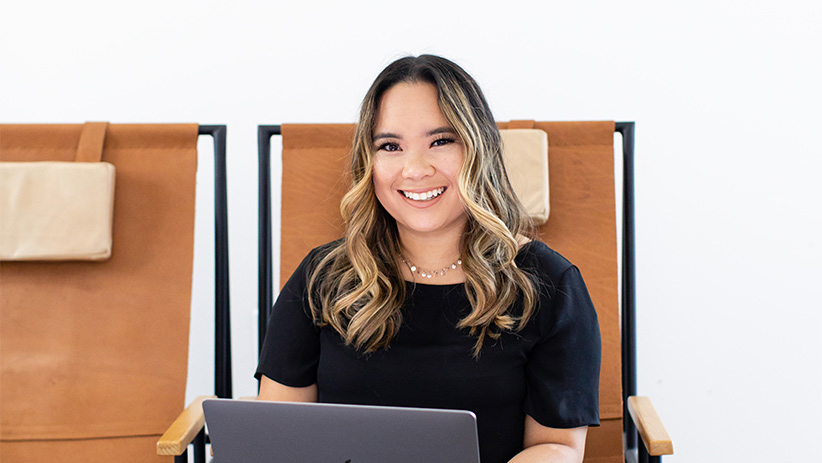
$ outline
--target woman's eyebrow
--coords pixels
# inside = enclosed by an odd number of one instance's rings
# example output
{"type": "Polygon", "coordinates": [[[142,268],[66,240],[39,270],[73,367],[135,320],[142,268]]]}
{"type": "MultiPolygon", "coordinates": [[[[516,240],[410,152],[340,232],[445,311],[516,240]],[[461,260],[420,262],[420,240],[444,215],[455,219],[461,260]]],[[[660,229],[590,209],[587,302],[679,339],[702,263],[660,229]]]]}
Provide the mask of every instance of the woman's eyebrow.
{"type": "Polygon", "coordinates": [[[375,142],[380,139],[390,138],[401,139],[403,138],[397,134],[391,133],[378,133],[373,137],[373,141],[375,142]]]}
{"type": "MultiPolygon", "coordinates": [[[[436,128],[426,132],[426,136],[431,136],[444,133],[454,134],[455,136],[456,132],[451,127],[447,126],[436,128]]],[[[373,141],[375,142],[381,139],[392,138],[401,140],[403,138],[398,134],[385,132],[374,134],[373,141]]]]}
{"type": "Polygon", "coordinates": [[[456,132],[451,127],[447,126],[443,126],[432,130],[427,133],[427,136],[430,136],[444,133],[448,133],[456,135],[456,132]]]}

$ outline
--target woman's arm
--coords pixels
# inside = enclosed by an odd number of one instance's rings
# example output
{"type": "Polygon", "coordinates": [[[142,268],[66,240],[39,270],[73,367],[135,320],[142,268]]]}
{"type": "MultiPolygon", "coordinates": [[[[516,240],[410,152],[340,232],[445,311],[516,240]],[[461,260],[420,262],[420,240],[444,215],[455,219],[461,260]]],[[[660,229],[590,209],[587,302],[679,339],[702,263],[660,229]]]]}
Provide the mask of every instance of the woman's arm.
{"type": "Polygon", "coordinates": [[[509,463],[578,463],[582,463],[588,426],[568,429],[551,428],[543,426],[530,416],[526,415],[524,438],[524,450],[515,456],[509,463]]]}
{"type": "Polygon", "coordinates": [[[261,376],[260,389],[257,400],[277,401],[300,402],[317,402],[317,388],[315,384],[305,387],[289,387],[270,379],[264,375],[261,376]]]}

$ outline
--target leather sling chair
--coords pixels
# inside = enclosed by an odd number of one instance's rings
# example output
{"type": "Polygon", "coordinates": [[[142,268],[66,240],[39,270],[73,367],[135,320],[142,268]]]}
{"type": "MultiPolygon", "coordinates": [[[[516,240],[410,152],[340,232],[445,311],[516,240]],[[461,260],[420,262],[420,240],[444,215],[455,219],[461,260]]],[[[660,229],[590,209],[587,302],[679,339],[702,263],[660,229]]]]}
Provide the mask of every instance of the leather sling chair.
{"type": "MultiPolygon", "coordinates": [[[[659,461],[662,455],[673,453],[671,441],[649,399],[636,396],[634,297],[633,162],[634,122],[551,122],[513,121],[499,123],[500,129],[538,129],[547,133],[550,216],[538,229],[538,238],[571,260],[581,269],[598,313],[602,336],[602,361],[600,387],[600,408],[601,426],[589,428],[584,462],[659,461]],[[617,200],[615,196],[614,131],[621,133],[623,158],[622,243],[617,243],[617,200]],[[622,300],[620,305],[619,269],[622,265],[622,300]],[[622,262],[618,262],[618,245],[622,247],[622,262]],[[643,442],[637,446],[637,431],[643,442]]],[[[259,126],[260,226],[259,338],[262,343],[273,301],[271,249],[271,135],[282,135],[282,186],[280,283],[284,283],[310,249],[342,236],[343,224],[339,211],[339,202],[349,185],[347,162],[354,131],[354,124],[315,124],[307,125],[259,126]]]]}
{"type": "MultiPolygon", "coordinates": [[[[215,167],[216,303],[217,320],[215,396],[231,397],[228,333],[228,264],[225,177],[225,126],[199,126],[195,124],[122,124],[90,123],[50,125],[0,125],[0,162],[12,168],[49,161],[69,170],[79,162],[104,162],[114,167],[113,212],[109,220],[110,255],[99,260],[8,260],[0,263],[0,460],[5,463],[58,461],[71,462],[130,462],[169,461],[173,458],[157,456],[156,442],[172,421],[198,415],[199,399],[184,410],[189,345],[198,135],[210,135],[214,142],[215,167]]],[[[204,434],[198,431],[177,438],[180,460],[187,461],[188,442],[199,441],[194,460],[205,461],[204,434]]],[[[5,216],[22,208],[14,202],[21,192],[13,192],[0,213],[5,216]]],[[[69,204],[74,200],[75,190],[69,190],[69,204]]],[[[62,182],[67,176],[61,173],[55,181],[62,182]]]]}

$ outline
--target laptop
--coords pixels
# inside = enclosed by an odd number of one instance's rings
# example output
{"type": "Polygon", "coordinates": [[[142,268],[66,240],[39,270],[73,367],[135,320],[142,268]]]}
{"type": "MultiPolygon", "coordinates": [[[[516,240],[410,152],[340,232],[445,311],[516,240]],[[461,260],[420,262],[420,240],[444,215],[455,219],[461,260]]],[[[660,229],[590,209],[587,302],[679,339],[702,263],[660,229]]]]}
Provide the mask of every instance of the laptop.
{"type": "Polygon", "coordinates": [[[223,399],[209,399],[202,402],[214,457],[213,463],[387,463],[480,463],[475,414],[467,411],[331,404],[252,401],[223,399]]]}

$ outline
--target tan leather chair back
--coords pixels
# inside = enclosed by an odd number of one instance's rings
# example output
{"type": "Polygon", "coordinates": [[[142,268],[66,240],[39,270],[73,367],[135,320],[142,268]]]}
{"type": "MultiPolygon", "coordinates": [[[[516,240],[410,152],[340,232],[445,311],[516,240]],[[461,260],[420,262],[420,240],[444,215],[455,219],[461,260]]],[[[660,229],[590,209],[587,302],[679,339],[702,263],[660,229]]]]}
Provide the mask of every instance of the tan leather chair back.
{"type": "MultiPolygon", "coordinates": [[[[615,122],[548,122],[517,121],[499,124],[499,128],[538,128],[548,133],[551,214],[548,222],[538,228],[540,239],[575,263],[581,270],[598,313],[602,335],[603,357],[600,386],[600,408],[601,426],[589,431],[585,461],[590,463],[619,462],[623,460],[622,436],[621,349],[619,326],[618,280],[613,138],[615,122]]],[[[284,283],[311,248],[343,236],[343,224],[339,209],[339,201],[351,183],[346,169],[354,131],[353,124],[283,125],[282,227],[280,281],[284,283]]]]}
{"type": "MultiPolygon", "coordinates": [[[[187,366],[192,273],[197,125],[111,125],[107,128],[102,159],[116,166],[112,258],[98,262],[3,262],[0,266],[0,459],[4,463],[121,461],[125,462],[170,461],[156,456],[156,440],[184,407],[187,366]]],[[[82,125],[0,125],[0,161],[74,161],[82,125]]]]}

